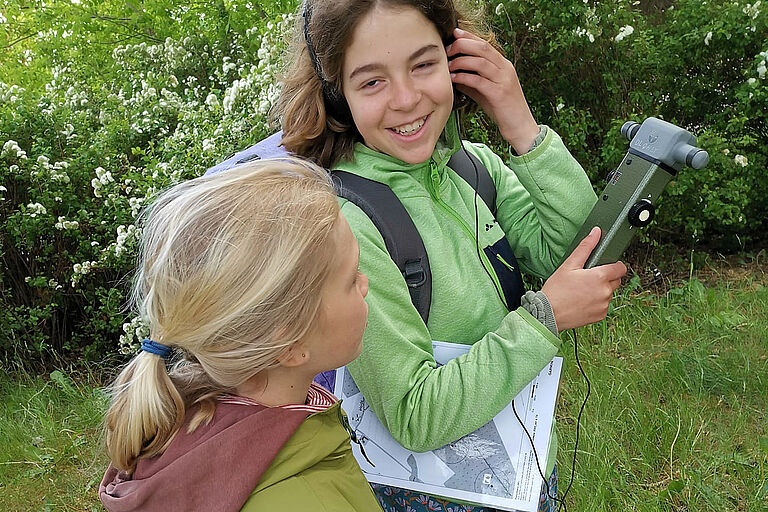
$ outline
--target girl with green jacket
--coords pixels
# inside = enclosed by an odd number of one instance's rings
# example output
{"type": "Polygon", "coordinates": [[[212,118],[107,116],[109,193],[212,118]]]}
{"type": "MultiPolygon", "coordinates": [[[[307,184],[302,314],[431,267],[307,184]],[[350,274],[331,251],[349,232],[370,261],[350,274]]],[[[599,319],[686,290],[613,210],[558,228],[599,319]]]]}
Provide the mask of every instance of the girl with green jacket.
{"type": "MultiPolygon", "coordinates": [[[[492,36],[478,37],[478,27],[449,0],[306,0],[297,16],[297,27],[279,105],[284,148],[330,169],[340,169],[386,185],[394,192],[414,222],[427,250],[432,276],[431,306],[426,324],[411,301],[407,285],[371,219],[353,203],[341,200],[341,210],[360,243],[360,269],[372,278],[367,300],[371,309],[362,355],[348,368],[373,411],[400,444],[414,451],[428,451],[455,441],[482,426],[499,413],[560,349],[559,331],[599,321],[606,316],[611,298],[627,269],[621,262],[585,270],[583,264],[600,237],[596,229],[562,265],[564,254],[596,200],[588,178],[553,130],[537,124],[526,102],[514,66],[494,47],[492,36]],[[493,118],[511,150],[508,164],[484,145],[460,141],[454,105],[462,97],[468,97],[493,118]],[[472,152],[488,170],[496,188],[495,216],[467,182],[446,165],[456,151],[472,152]],[[432,340],[472,345],[470,352],[438,368],[432,354],[432,340]],[[521,271],[547,280],[540,291],[503,289],[504,273],[521,271]],[[504,238],[514,255],[508,258],[497,249],[504,238]]],[[[386,510],[426,510],[422,495],[376,485],[377,497],[386,510]]],[[[553,428],[545,472],[551,487],[556,487],[556,437],[553,428]]],[[[557,490],[542,486],[541,511],[553,505],[557,490]]],[[[462,504],[463,510],[480,510],[462,504]]]]}

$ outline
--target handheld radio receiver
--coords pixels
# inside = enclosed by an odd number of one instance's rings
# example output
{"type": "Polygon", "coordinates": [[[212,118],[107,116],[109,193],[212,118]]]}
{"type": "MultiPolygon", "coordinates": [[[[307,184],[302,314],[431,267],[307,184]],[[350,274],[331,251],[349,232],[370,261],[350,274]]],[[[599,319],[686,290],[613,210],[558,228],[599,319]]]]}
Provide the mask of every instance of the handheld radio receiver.
{"type": "Polygon", "coordinates": [[[570,254],[595,225],[601,228],[601,239],[585,264],[585,269],[618,261],[638,230],[651,222],[654,218],[656,201],[667,184],[685,164],[697,170],[704,168],[710,159],[708,153],[696,146],[696,138],[686,130],[654,117],[649,117],[641,124],[629,120],[622,126],[621,133],[630,140],[629,150],[619,166],[606,177],[607,184],[579,232],[575,237],[566,255],[570,254]]]}

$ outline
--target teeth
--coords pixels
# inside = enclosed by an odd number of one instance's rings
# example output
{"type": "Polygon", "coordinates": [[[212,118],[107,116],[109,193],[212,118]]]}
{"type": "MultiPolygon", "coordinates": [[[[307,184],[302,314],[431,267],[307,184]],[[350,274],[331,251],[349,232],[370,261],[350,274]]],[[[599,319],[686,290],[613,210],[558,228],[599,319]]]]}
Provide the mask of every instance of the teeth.
{"type": "Polygon", "coordinates": [[[423,125],[426,119],[426,115],[425,117],[411,124],[404,125],[392,128],[396,133],[403,135],[409,135],[414,133],[420,129],[423,125]]]}

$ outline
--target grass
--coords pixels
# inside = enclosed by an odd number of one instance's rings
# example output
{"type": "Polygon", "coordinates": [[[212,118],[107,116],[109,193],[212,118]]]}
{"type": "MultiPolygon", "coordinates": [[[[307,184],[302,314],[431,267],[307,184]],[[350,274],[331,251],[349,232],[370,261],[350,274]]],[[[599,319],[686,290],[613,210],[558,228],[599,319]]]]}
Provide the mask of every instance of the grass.
{"type": "MultiPolygon", "coordinates": [[[[568,509],[580,511],[626,510],[641,511],[768,511],[768,424],[765,411],[768,403],[768,336],[765,327],[768,316],[768,289],[763,274],[730,280],[715,280],[709,286],[695,277],[659,296],[646,292],[630,294],[632,282],[614,302],[609,320],[577,331],[579,357],[592,383],[592,392],[582,418],[573,489],[567,500],[568,509]]],[[[558,456],[561,495],[569,480],[577,414],[587,386],[575,365],[572,340],[565,345],[566,367],[558,413],[561,448],[558,456]]]]}
{"type": "MultiPolygon", "coordinates": [[[[615,300],[608,321],[577,330],[579,358],[593,386],[581,422],[575,480],[566,500],[569,511],[768,511],[768,336],[764,326],[768,317],[768,281],[761,269],[708,271],[662,291],[642,291],[634,278],[615,300]]],[[[100,446],[100,422],[105,400],[92,373],[71,378],[59,371],[44,377],[0,376],[0,510],[19,511],[60,510],[101,510],[96,491],[107,461],[100,446]]],[[[566,359],[557,414],[560,438],[559,464],[561,497],[569,481],[577,415],[587,388],[574,360],[573,341],[565,341],[563,354],[566,359]]]]}
{"type": "Polygon", "coordinates": [[[79,511],[102,510],[97,495],[97,489],[107,462],[101,446],[100,420],[106,402],[92,375],[82,375],[77,379],[72,379],[60,371],[55,371],[44,378],[15,375],[13,379],[6,376],[0,377],[0,504],[0,510],[17,512],[34,511],[79,511]]]}

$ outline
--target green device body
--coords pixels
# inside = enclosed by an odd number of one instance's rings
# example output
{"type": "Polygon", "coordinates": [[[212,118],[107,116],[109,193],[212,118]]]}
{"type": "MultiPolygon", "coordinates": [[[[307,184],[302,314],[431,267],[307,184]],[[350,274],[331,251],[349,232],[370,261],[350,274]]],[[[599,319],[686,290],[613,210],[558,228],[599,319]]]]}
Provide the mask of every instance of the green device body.
{"type": "Polygon", "coordinates": [[[629,150],[618,167],[607,176],[604,189],[580,230],[574,238],[566,258],[596,225],[601,228],[601,238],[585,264],[585,269],[618,261],[638,231],[654,219],[656,203],[667,184],[684,165],[699,169],[706,167],[709,157],[706,151],[696,147],[696,138],[687,131],[668,122],[651,117],[640,124],[631,121],[624,124],[620,132],[631,141],[629,150]]]}

